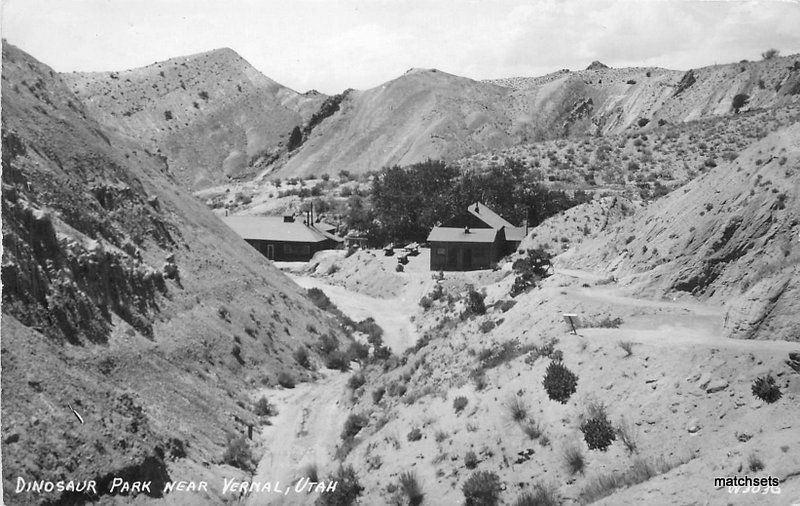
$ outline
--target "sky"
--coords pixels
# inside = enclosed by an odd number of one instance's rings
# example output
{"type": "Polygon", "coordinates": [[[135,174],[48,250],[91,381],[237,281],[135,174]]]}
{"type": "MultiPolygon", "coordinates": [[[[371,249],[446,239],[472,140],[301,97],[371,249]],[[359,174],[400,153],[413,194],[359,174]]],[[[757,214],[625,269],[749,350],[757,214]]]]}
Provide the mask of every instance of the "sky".
{"type": "Polygon", "coordinates": [[[800,3],[796,1],[719,2],[687,0],[631,0],[625,1],[583,0],[57,0],[2,0],[2,37],[60,72],[121,70],[222,47],[231,47],[265,75],[300,92],[315,89],[330,94],[349,88],[366,89],[396,77],[413,67],[433,68],[476,79],[542,75],[562,68],[583,69],[595,59],[611,66],[657,66],[683,70],[699,66],[759,58],[764,49],[777,48],[783,54],[800,53],[800,3]]]}

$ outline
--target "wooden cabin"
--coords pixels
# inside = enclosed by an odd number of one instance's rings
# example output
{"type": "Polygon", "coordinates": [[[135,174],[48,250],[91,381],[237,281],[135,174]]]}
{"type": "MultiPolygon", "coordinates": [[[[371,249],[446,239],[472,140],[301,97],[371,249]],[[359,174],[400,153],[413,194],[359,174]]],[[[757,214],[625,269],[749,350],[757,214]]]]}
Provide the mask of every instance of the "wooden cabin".
{"type": "Polygon", "coordinates": [[[337,249],[342,246],[344,240],[325,230],[317,224],[309,225],[307,220],[298,220],[292,215],[282,216],[227,216],[222,218],[225,223],[249,244],[269,259],[276,261],[309,261],[317,251],[330,249],[337,249]]]}

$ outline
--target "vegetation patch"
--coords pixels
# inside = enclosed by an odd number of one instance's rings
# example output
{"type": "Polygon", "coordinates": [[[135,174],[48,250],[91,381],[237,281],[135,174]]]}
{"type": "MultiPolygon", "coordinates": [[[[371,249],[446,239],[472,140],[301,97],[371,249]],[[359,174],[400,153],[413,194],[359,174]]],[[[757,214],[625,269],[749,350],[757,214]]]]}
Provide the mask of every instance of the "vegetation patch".
{"type": "Polygon", "coordinates": [[[550,399],[565,404],[576,390],[578,377],[559,361],[552,361],[547,367],[543,383],[543,385],[550,399]]]}
{"type": "Polygon", "coordinates": [[[499,504],[500,494],[502,487],[499,477],[496,473],[485,471],[477,471],[466,480],[462,486],[462,492],[465,498],[465,506],[494,506],[499,504]]]}
{"type": "Polygon", "coordinates": [[[782,394],[779,388],[771,374],[765,376],[756,378],[753,383],[751,388],[753,395],[768,403],[773,403],[781,398],[782,394]]]}
{"type": "Polygon", "coordinates": [[[687,462],[692,457],[670,461],[661,458],[650,461],[642,458],[635,459],[631,467],[624,471],[601,474],[591,479],[581,491],[578,498],[581,504],[589,504],[613,494],[616,490],[644,482],[654,477],[667,472],[672,469],[687,462]]]}

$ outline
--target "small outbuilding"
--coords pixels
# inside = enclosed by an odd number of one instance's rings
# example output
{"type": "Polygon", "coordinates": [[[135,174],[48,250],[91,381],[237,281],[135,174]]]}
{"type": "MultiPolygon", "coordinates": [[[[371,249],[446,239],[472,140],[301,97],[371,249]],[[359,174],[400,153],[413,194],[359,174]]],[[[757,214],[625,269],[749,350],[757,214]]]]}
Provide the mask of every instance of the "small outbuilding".
{"type": "Polygon", "coordinates": [[[222,218],[225,223],[249,244],[269,259],[276,261],[309,261],[317,251],[330,249],[337,249],[343,245],[343,239],[325,230],[317,224],[309,225],[309,220],[296,220],[293,215],[282,216],[227,216],[222,218]]]}

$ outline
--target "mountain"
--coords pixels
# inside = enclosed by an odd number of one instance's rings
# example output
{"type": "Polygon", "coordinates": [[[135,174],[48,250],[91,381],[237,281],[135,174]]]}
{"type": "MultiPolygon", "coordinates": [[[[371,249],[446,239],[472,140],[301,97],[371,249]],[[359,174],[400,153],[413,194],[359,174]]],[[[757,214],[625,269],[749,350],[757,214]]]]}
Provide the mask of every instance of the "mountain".
{"type": "MultiPolygon", "coordinates": [[[[249,391],[274,383],[281,372],[306,380],[317,374],[301,367],[292,355],[323,333],[341,337],[339,329],[289,280],[173,180],[162,158],[148,154],[138,144],[101,126],[54,71],[13,46],[4,43],[2,77],[2,210],[3,216],[2,303],[2,444],[5,503],[13,504],[82,502],[86,497],[68,492],[14,493],[18,476],[26,480],[96,479],[101,497],[114,476],[154,481],[150,496],[159,497],[163,482],[191,475],[197,480],[247,475],[222,461],[227,443],[260,423],[249,391]]],[[[242,457],[248,452],[246,443],[237,447],[242,457]]],[[[206,499],[219,502],[215,488],[206,499]]],[[[309,352],[312,364],[318,361],[313,350],[309,352]]]]}
{"type": "Polygon", "coordinates": [[[736,114],[732,106],[735,95],[747,95],[742,111],[797,104],[800,99],[800,57],[792,56],[763,61],[711,66],[686,72],[652,68],[615,69],[591,64],[591,69],[574,72],[566,70],[536,78],[511,78],[479,82],[436,70],[412,69],[403,76],[366,91],[352,91],[343,98],[339,107],[309,132],[300,148],[274,163],[272,169],[284,177],[338,172],[342,170],[360,173],[394,164],[406,165],[430,158],[452,160],[484,151],[503,148],[529,142],[576,136],[613,134],[665,123],[676,124],[705,118],[736,114]]]}
{"type": "Polygon", "coordinates": [[[231,49],[224,48],[204,53],[175,58],[140,68],[117,72],[71,73],[61,75],[72,91],[80,98],[91,115],[108,129],[135,139],[152,151],[165,157],[169,164],[169,169],[181,183],[191,188],[199,188],[246,175],[252,163],[262,157],[270,158],[287,140],[292,129],[306,121],[326,97],[316,92],[300,94],[264,76],[231,49]]]}
{"type": "Polygon", "coordinates": [[[796,123],[770,135],[746,149],[736,160],[717,166],[682,188],[640,210],[603,235],[585,241],[578,248],[563,255],[560,260],[564,265],[580,269],[600,269],[643,292],[658,295],[687,292],[726,306],[725,331],[729,336],[747,339],[765,339],[800,340],[800,323],[795,316],[800,310],[800,253],[797,246],[800,235],[800,200],[797,190],[800,186],[800,125],[796,123]]]}

